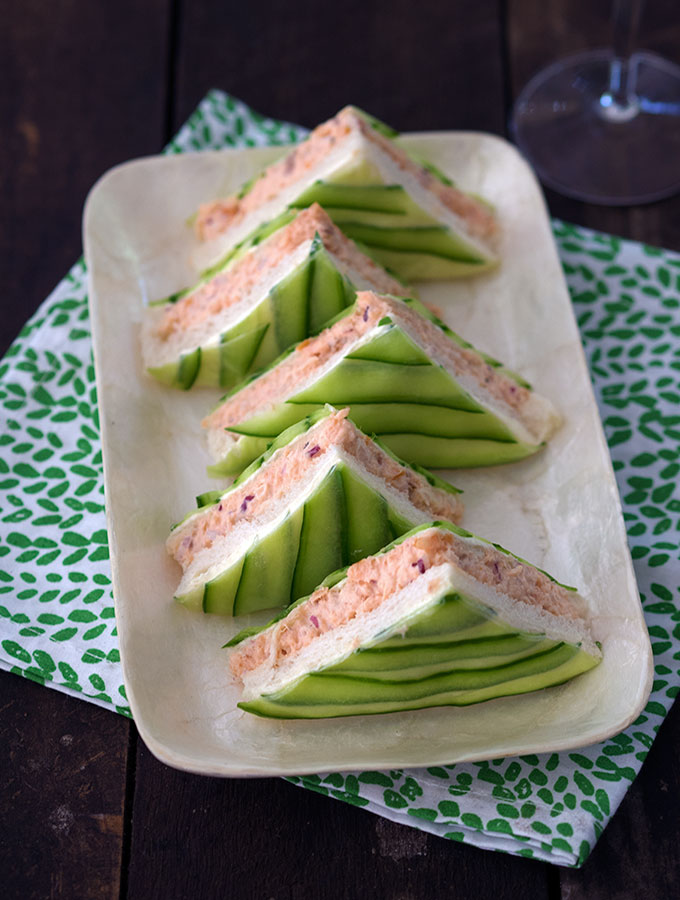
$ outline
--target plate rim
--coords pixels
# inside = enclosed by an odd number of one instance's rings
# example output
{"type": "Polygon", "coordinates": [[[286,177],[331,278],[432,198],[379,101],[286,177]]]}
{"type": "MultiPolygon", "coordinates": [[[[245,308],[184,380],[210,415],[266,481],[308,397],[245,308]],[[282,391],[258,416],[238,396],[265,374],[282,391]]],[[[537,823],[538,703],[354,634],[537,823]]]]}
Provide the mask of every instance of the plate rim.
{"type": "MultiPolygon", "coordinates": [[[[158,739],[147,722],[136,697],[124,636],[128,612],[116,599],[120,594],[118,544],[109,503],[105,503],[106,518],[109,540],[115,613],[118,630],[122,672],[131,713],[140,735],[149,749],[160,761],[183,771],[219,777],[270,777],[308,774],[308,768],[276,762],[272,765],[235,766],[228,761],[203,761],[192,755],[175,749],[158,739]]],[[[104,381],[96,348],[101,338],[98,332],[98,294],[94,271],[90,224],[100,196],[113,180],[126,177],[133,168],[177,164],[198,155],[227,159],[250,155],[266,159],[286,152],[291,144],[250,148],[229,148],[181,154],[159,154],[140,157],[115,165],[100,176],[88,193],[83,211],[83,237],[84,253],[88,274],[88,296],[95,372],[98,388],[104,381]]],[[[624,730],[636,719],[646,704],[650,693],[654,674],[651,647],[641,604],[629,546],[626,540],[625,547],[626,567],[636,589],[638,601],[636,613],[646,636],[645,653],[646,677],[641,687],[636,705],[624,718],[593,733],[586,744],[567,737],[538,745],[529,743],[526,748],[501,750],[494,747],[493,754],[468,753],[447,757],[433,757],[431,762],[396,761],[392,759],[383,765],[393,768],[419,767],[487,760],[499,757],[564,751],[592,745],[624,730]]],[[[497,135],[479,131],[427,131],[400,134],[407,144],[410,140],[447,143],[462,138],[497,143],[517,157],[538,190],[543,215],[547,221],[553,253],[560,262],[544,196],[535,175],[522,155],[512,143],[497,135]]],[[[608,467],[608,478],[613,482],[616,492],[617,518],[622,519],[623,513],[621,500],[598,409],[598,441],[604,446],[608,467]]],[[[108,486],[106,443],[106,415],[100,415],[105,491],[108,486]]],[[[345,766],[333,763],[332,771],[353,771],[369,764],[349,761],[345,766]]],[[[592,382],[588,376],[589,401],[597,408],[592,382]]],[[[581,362],[589,376],[589,372],[583,346],[579,343],[581,362]]],[[[573,308],[570,303],[571,316],[578,334],[573,308]]],[[[566,282],[562,273],[563,288],[569,297],[566,282]]],[[[99,402],[102,411],[102,395],[100,391],[99,402]]],[[[486,703],[504,702],[503,698],[486,703]]],[[[381,768],[372,763],[371,768],[381,768]]]]}

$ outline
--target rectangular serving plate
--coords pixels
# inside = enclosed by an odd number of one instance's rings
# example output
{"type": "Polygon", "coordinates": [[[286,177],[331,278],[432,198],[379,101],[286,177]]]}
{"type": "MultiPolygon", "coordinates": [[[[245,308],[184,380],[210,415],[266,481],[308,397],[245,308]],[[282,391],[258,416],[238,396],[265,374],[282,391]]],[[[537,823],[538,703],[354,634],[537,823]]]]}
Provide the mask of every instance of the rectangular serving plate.
{"type": "Polygon", "coordinates": [[[196,773],[233,777],[424,766],[574,748],[601,740],[625,728],[642,710],[652,685],[651,651],[629,553],[617,489],[575,321],[540,188],[528,166],[510,143],[486,134],[452,132],[403,136],[403,145],[430,160],[464,188],[489,198],[496,206],[501,228],[499,269],[474,280],[419,285],[421,300],[436,305],[452,328],[523,375],[562,412],[564,424],[545,450],[524,462],[487,469],[444,473],[465,492],[465,527],[512,550],[582,592],[592,609],[594,634],[604,648],[602,665],[568,684],[533,694],[462,708],[442,708],[379,716],[312,721],[264,720],[238,710],[239,689],[228,672],[224,644],[245,622],[190,613],[171,599],[181,573],[163,547],[171,525],[193,507],[195,494],[217,486],[204,475],[208,457],[198,423],[218,397],[211,391],[180,392],[160,386],[145,374],[140,363],[139,329],[146,304],[196,280],[191,261],[201,251],[187,222],[200,203],[228,194],[284,152],[278,147],[147,158],[123,164],[104,175],[90,192],[84,215],[84,233],[103,446],[107,512],[117,622],[124,678],[132,712],[142,738],[159,760],[196,773]]]}

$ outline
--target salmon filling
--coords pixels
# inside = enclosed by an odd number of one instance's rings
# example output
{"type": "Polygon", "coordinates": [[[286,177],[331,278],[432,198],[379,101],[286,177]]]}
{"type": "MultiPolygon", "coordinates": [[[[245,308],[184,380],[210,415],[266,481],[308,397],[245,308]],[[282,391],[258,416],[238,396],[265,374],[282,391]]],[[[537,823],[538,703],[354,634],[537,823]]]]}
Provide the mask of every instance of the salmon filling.
{"type": "Polygon", "coordinates": [[[268,167],[247,193],[241,199],[235,196],[203,205],[199,208],[196,226],[198,235],[203,240],[213,239],[241,221],[252,211],[269,202],[285,189],[306,177],[342,140],[357,131],[384,151],[398,167],[417,179],[420,185],[435,195],[444,206],[464,221],[472,235],[485,239],[491,237],[498,228],[494,217],[483,204],[454,187],[444,184],[429,171],[412,160],[397,146],[370,126],[352,107],[346,107],[333,118],[318,126],[305,141],[299,144],[282,159],[268,167]]]}
{"type": "Polygon", "coordinates": [[[273,666],[312,643],[318,636],[344,625],[376,609],[387,599],[413,582],[430,568],[450,563],[479,582],[501,591],[515,600],[531,604],[549,613],[574,619],[582,619],[582,612],[570,592],[533,567],[499,551],[489,544],[473,542],[447,531],[432,529],[415,535],[382,556],[369,557],[350,566],[345,580],[332,588],[320,587],[302,604],[292,610],[283,621],[244,642],[230,657],[230,669],[237,678],[257,668],[266,661],[273,666]]]}
{"type": "Polygon", "coordinates": [[[241,301],[291,254],[304,243],[313,239],[317,233],[329,252],[348,267],[356,271],[378,290],[399,295],[404,293],[404,287],[389,275],[377,264],[364,255],[334,224],[317,203],[300,212],[293,221],[278,231],[262,244],[247,253],[224,271],[218,274],[189,295],[166,307],[156,329],[157,337],[165,341],[175,334],[197,326],[241,301]]]}
{"type": "Polygon", "coordinates": [[[234,196],[202,205],[199,209],[196,224],[197,235],[204,240],[211,240],[242,220],[247,214],[272,200],[285,188],[304,178],[314,168],[334,149],[338,142],[352,133],[352,123],[348,122],[347,110],[343,110],[335,117],[316,127],[307,139],[294,147],[286,156],[268,167],[242,198],[234,196]]]}
{"type": "Polygon", "coordinates": [[[237,524],[254,520],[270,505],[285,498],[294,483],[300,480],[315,468],[329,449],[339,448],[353,458],[370,474],[380,479],[389,487],[403,495],[414,506],[431,518],[443,518],[458,524],[462,518],[463,506],[457,496],[430,484],[423,476],[397,462],[360,431],[346,418],[348,409],[328,415],[321,423],[276,452],[267,464],[240,486],[227,494],[216,504],[197,515],[173,533],[168,542],[168,549],[185,571],[199,553],[211,547],[215,540],[230,532],[237,524]]]}
{"type": "Polygon", "coordinates": [[[400,318],[425,346],[435,348],[437,354],[455,375],[466,375],[473,379],[490,395],[520,415],[524,406],[531,398],[531,392],[491,366],[475,350],[462,347],[446,336],[440,328],[400,301],[368,291],[358,292],[355,310],[318,335],[301,342],[290,355],[228,399],[203,421],[203,427],[217,429],[230,428],[278,402],[283,402],[318,372],[337,354],[341,354],[368,332],[385,316],[393,316],[398,322],[400,318]]]}

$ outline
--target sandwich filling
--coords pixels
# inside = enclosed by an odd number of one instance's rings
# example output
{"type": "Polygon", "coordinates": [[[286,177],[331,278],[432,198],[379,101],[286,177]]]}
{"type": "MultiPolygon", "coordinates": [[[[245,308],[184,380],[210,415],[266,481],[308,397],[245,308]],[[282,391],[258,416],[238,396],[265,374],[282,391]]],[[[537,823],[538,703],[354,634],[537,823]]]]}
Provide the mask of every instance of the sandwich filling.
{"type": "Polygon", "coordinates": [[[490,407],[494,413],[518,426],[531,443],[539,443],[546,439],[556,426],[558,419],[549,402],[535,394],[517,380],[491,364],[479,352],[416,311],[412,306],[395,298],[366,291],[358,293],[355,306],[344,316],[318,335],[299,343],[293,352],[231,396],[203,421],[203,426],[212,431],[233,428],[256,414],[265,412],[301,391],[331,368],[337,360],[347,355],[381,327],[381,320],[387,317],[397,324],[437,362],[441,365],[476,399],[490,407]]]}
{"type": "Polygon", "coordinates": [[[270,290],[308,257],[314,238],[318,236],[338,270],[358,288],[368,287],[399,295],[406,293],[404,287],[376,263],[358,250],[355,244],[343,235],[317,203],[298,214],[290,223],[278,230],[262,243],[255,246],[224,269],[175,302],[150,309],[144,339],[148,365],[159,365],[198,345],[238,321],[267,296],[270,290]]]}
{"type": "Polygon", "coordinates": [[[305,188],[320,180],[356,182],[352,175],[353,170],[360,168],[365,175],[364,183],[402,184],[416,202],[437,220],[449,220],[452,226],[466,233],[482,253],[489,254],[485,246],[493,237],[497,229],[496,220],[485,204],[436,177],[431,170],[415,161],[399,147],[373,127],[368,120],[350,105],[340,111],[335,117],[318,126],[305,141],[295,147],[282,159],[273,164],[242,194],[206,204],[199,209],[196,226],[199,237],[207,241],[229,234],[237,240],[239,235],[250,230],[259,222],[267,220],[293,202],[305,188]]]}
{"type": "MultiPolygon", "coordinates": [[[[230,669],[239,679],[262,666],[275,669],[328,633],[359,620],[378,609],[394,596],[420,579],[428,572],[449,565],[473,582],[483,585],[510,601],[534,611],[535,631],[551,626],[550,619],[561,618],[574,623],[574,632],[585,629],[584,604],[579,595],[567,589],[533,566],[497,549],[491,544],[472,537],[463,537],[450,530],[432,528],[418,532],[384,554],[366,558],[349,567],[346,578],[332,587],[321,586],[306,600],[293,608],[283,620],[240,644],[230,657],[230,669]]],[[[430,593],[439,589],[439,581],[430,578],[430,593]]]]}
{"type": "Polygon", "coordinates": [[[420,473],[399,463],[347,420],[347,410],[332,412],[303,434],[277,450],[267,462],[222,495],[217,502],[193,514],[173,531],[167,543],[168,550],[185,571],[195,573],[196,569],[213,563],[212,548],[218,548],[228,537],[231,551],[235,550],[238,535],[251,534],[254,527],[263,527],[283,511],[293,492],[311,484],[340,457],[350,459],[386,497],[408,504],[410,515],[416,514],[421,522],[440,517],[458,523],[462,515],[462,503],[456,494],[434,486],[420,473]]]}

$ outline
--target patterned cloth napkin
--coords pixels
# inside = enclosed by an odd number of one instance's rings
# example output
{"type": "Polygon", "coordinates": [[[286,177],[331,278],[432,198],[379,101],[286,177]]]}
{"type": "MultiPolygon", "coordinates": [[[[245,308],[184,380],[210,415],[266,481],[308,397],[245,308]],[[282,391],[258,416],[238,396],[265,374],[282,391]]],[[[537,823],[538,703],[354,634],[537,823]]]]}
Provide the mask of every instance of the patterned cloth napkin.
{"type": "MultiPolygon", "coordinates": [[[[576,312],[618,480],[638,582],[654,650],[655,678],[652,696],[643,713],[626,732],[583,750],[420,769],[321,774],[288,779],[305,787],[454,840],[570,866],[581,866],[640,768],[651,743],[680,686],[680,609],[675,603],[680,584],[680,502],[674,490],[680,468],[680,255],[555,222],[554,231],[576,312]]],[[[4,417],[0,441],[0,667],[129,715],[119,662],[105,523],[99,425],[88,319],[86,271],[80,260],[30,319],[0,365],[0,399],[4,417]]],[[[287,143],[303,137],[304,129],[263,118],[222,92],[211,91],[169,146],[168,152],[287,143]]]]}

